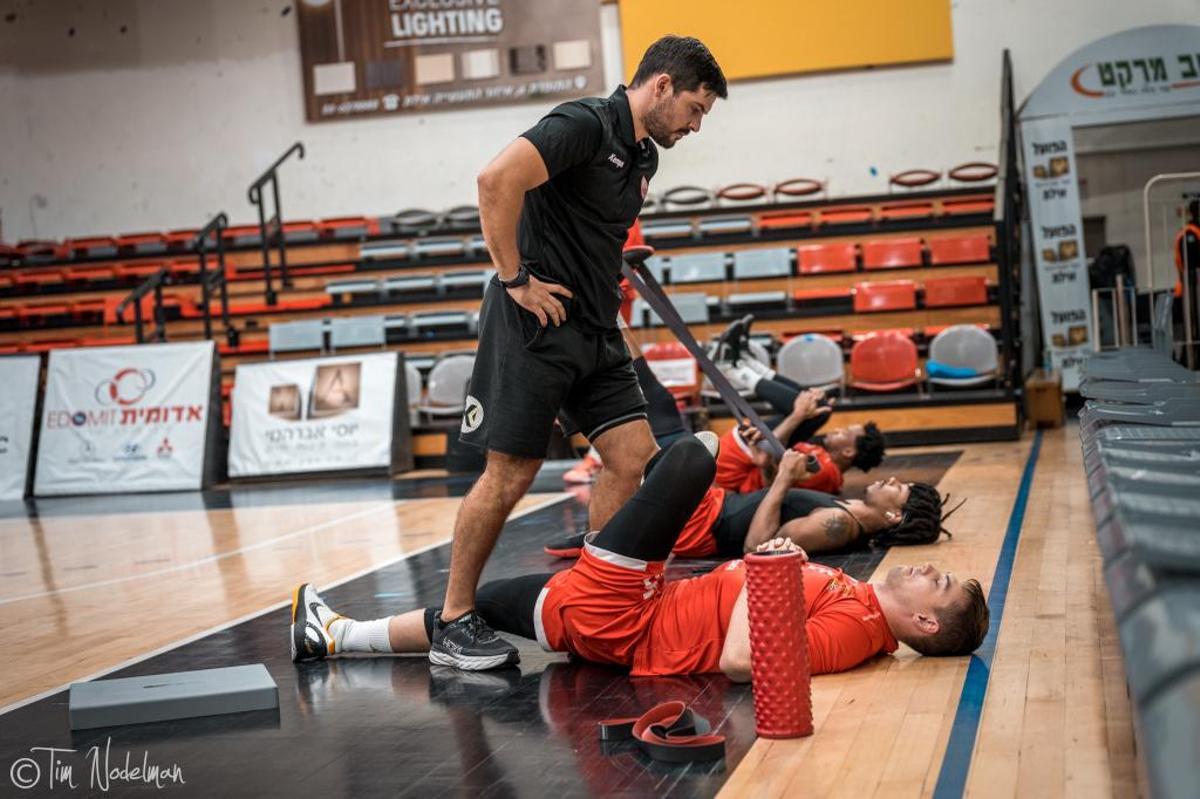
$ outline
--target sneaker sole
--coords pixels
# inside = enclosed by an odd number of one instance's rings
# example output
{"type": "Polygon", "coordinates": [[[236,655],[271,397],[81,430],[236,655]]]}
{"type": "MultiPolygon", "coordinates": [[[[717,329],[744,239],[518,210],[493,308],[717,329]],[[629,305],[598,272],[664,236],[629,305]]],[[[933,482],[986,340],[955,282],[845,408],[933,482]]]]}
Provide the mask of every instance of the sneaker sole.
{"type": "Polygon", "coordinates": [[[305,626],[297,624],[297,611],[302,607],[300,601],[300,595],[307,584],[300,584],[294,589],[293,594],[291,612],[291,624],[289,640],[290,646],[291,658],[293,662],[299,662],[298,654],[300,650],[298,644],[299,644],[298,637],[302,632],[305,626]]]}
{"type": "Polygon", "coordinates": [[[431,649],[429,653],[429,661],[436,665],[447,666],[468,671],[481,671],[519,662],[519,656],[514,658],[509,654],[486,656],[457,656],[440,651],[431,649]]]}

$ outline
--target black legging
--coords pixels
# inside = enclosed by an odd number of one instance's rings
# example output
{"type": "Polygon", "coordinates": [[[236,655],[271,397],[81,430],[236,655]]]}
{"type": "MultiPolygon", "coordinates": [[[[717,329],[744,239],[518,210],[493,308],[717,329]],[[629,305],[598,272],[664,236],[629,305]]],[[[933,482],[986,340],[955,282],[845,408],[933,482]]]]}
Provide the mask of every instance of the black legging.
{"type": "MultiPolygon", "coordinates": [[[[646,466],[644,482],[632,498],[617,511],[592,542],[594,546],[616,554],[643,561],[663,561],[667,559],[679,536],[715,478],[715,462],[704,446],[694,437],[688,435],[654,456],[646,466]]],[[[534,639],[533,616],[540,591],[553,575],[546,573],[492,581],[480,587],[476,599],[476,609],[492,629],[534,639]]],[[[433,623],[440,608],[428,608],[424,617],[426,631],[432,641],[433,623]]]]}
{"type": "Polygon", "coordinates": [[[682,416],[679,412],[675,398],[659,380],[643,356],[632,361],[639,385],[646,400],[648,420],[655,438],[660,447],[666,447],[686,434],[687,430],[682,416]]]}

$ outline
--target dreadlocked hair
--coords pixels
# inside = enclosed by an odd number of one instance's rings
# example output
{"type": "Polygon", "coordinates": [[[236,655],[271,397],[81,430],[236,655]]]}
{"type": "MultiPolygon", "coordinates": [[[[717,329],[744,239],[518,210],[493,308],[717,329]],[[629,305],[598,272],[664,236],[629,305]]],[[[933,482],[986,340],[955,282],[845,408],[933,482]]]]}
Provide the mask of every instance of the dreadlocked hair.
{"type": "Polygon", "coordinates": [[[856,450],[855,455],[850,464],[864,472],[880,465],[884,455],[884,437],[875,422],[868,422],[864,427],[864,433],[857,437],[855,446],[856,450]]]}
{"type": "Polygon", "coordinates": [[[873,542],[880,546],[929,544],[937,541],[942,534],[952,538],[951,533],[942,525],[963,503],[959,504],[943,515],[942,511],[944,503],[949,501],[949,495],[943,498],[933,485],[921,482],[912,482],[910,486],[909,496],[901,511],[901,521],[896,526],[882,531],[874,537],[873,542]]]}

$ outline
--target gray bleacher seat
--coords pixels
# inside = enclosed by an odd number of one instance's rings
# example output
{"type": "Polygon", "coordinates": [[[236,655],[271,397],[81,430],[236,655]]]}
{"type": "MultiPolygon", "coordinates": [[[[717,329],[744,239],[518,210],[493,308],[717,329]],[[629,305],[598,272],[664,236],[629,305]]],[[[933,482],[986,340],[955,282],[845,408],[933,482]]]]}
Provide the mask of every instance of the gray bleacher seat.
{"type": "Polygon", "coordinates": [[[720,282],[726,280],[726,254],[721,252],[715,253],[696,253],[672,256],[670,262],[671,284],[705,282],[720,282]]]}
{"type": "Polygon", "coordinates": [[[414,251],[416,256],[424,258],[436,258],[462,256],[466,253],[466,240],[461,237],[438,237],[419,239],[414,242],[414,251]]]}
{"type": "Polygon", "coordinates": [[[437,280],[439,292],[462,291],[473,291],[481,294],[489,281],[494,274],[494,270],[477,270],[448,271],[440,274],[437,280]]]}
{"type": "MultiPolygon", "coordinates": [[[[668,296],[684,322],[688,324],[698,324],[707,323],[709,319],[709,296],[702,292],[688,292],[684,293],[675,293],[668,296]]],[[[658,326],[663,324],[661,318],[650,308],[650,325],[658,326]]]]}
{"type": "Polygon", "coordinates": [[[436,361],[428,376],[426,401],[420,406],[420,411],[433,415],[454,415],[462,412],[467,386],[473,369],[475,358],[473,354],[453,354],[441,357],[436,361]]]}
{"type": "Polygon", "coordinates": [[[845,381],[844,355],[840,346],[828,337],[814,333],[808,333],[793,338],[784,343],[777,355],[778,370],[780,374],[805,387],[841,388],[845,381]]]}
{"type": "Polygon", "coordinates": [[[399,313],[395,314],[389,314],[384,316],[384,322],[385,336],[393,338],[408,338],[410,334],[410,322],[408,314],[399,313]]]}
{"type": "Polygon", "coordinates": [[[753,231],[753,219],[749,216],[724,216],[701,219],[698,224],[698,230],[701,235],[725,235],[749,233],[753,231]]]}
{"type": "Polygon", "coordinates": [[[390,296],[401,295],[412,295],[431,294],[437,291],[437,275],[433,273],[414,273],[389,277],[384,280],[382,286],[384,293],[390,296]]]}
{"type": "Polygon", "coordinates": [[[726,304],[731,314],[740,315],[755,309],[766,310],[776,309],[785,310],[787,306],[787,293],[781,290],[775,291],[732,293],[726,297],[726,304]]]}
{"type": "Polygon", "coordinates": [[[410,328],[416,337],[429,337],[437,335],[452,334],[468,335],[470,331],[470,319],[468,313],[461,311],[432,311],[414,313],[410,315],[410,328]]]}
{"type": "Polygon", "coordinates": [[[338,298],[345,298],[350,302],[361,299],[378,297],[381,289],[381,283],[376,279],[356,278],[354,279],[331,281],[326,284],[325,291],[328,295],[338,298]]]}
{"type": "Polygon", "coordinates": [[[317,241],[319,237],[319,232],[314,226],[297,229],[291,229],[285,230],[283,234],[285,242],[290,245],[295,244],[309,243],[317,241]]]}
{"type": "Polygon", "coordinates": [[[383,346],[386,342],[385,320],[382,315],[337,317],[329,319],[330,345],[331,351],[349,347],[374,346],[383,346]]]}
{"type": "Polygon", "coordinates": [[[649,270],[650,274],[661,284],[665,282],[669,267],[669,258],[658,256],[650,256],[644,263],[645,268],[649,270]]]}
{"type": "Polygon", "coordinates": [[[694,231],[691,221],[687,219],[665,219],[647,221],[643,223],[642,228],[643,235],[647,240],[656,239],[674,239],[691,237],[694,231]]]}
{"type": "Polygon", "coordinates": [[[408,260],[411,253],[411,247],[407,242],[399,241],[381,241],[361,245],[359,249],[360,260],[367,261],[408,260]]]}
{"type": "Polygon", "coordinates": [[[736,280],[790,276],[792,269],[792,254],[789,248],[771,248],[769,249],[744,250],[734,251],[733,275],[736,280]]]}
{"type": "Polygon", "coordinates": [[[275,323],[271,324],[268,331],[269,347],[269,357],[273,358],[276,353],[311,351],[322,352],[325,346],[325,335],[324,320],[317,319],[275,323]]]}
{"type": "Polygon", "coordinates": [[[929,360],[948,366],[972,370],[976,374],[968,377],[928,377],[929,384],[950,387],[970,387],[994,381],[998,378],[998,348],[995,340],[990,333],[971,324],[958,324],[943,330],[936,335],[929,346],[929,360]]]}
{"type": "Polygon", "coordinates": [[[1139,747],[1146,762],[1145,772],[1149,785],[1148,795],[1162,799],[1189,799],[1196,794],[1196,743],[1200,738],[1200,684],[1200,671],[1194,670],[1183,674],[1165,686],[1151,699],[1143,705],[1139,718],[1141,737],[1139,747]]]}
{"type": "Polygon", "coordinates": [[[486,242],[482,234],[475,234],[468,239],[467,246],[468,254],[475,256],[486,256],[488,253],[486,242]]]}

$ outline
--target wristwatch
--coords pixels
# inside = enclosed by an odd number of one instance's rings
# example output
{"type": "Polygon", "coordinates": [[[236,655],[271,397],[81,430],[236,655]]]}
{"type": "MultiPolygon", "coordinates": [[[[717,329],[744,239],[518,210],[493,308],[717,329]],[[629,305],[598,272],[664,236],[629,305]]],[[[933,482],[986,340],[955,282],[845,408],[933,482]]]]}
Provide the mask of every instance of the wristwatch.
{"type": "Polygon", "coordinates": [[[530,277],[530,273],[524,264],[521,264],[515,277],[508,281],[499,280],[500,285],[506,289],[511,289],[526,285],[529,281],[530,277]]]}

